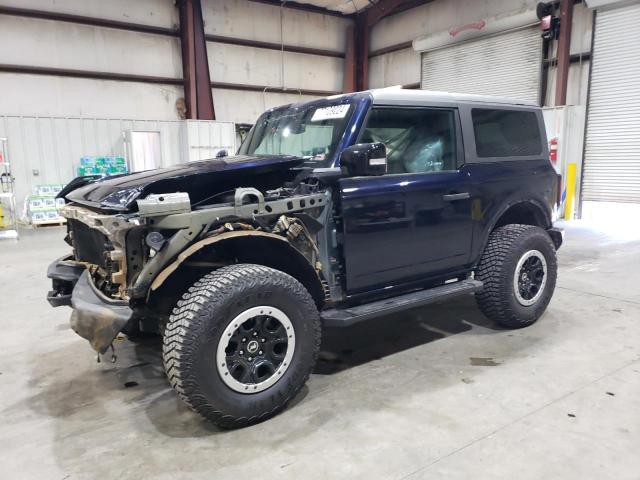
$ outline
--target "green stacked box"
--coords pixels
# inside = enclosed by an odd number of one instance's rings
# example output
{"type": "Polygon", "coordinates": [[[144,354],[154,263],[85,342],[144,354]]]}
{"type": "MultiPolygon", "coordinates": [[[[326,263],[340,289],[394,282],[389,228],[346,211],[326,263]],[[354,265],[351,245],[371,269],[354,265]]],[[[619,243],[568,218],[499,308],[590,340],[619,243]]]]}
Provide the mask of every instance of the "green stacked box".
{"type": "Polygon", "coordinates": [[[56,199],[56,195],[64,188],[64,185],[56,184],[49,184],[45,185],[39,185],[35,187],[36,194],[28,196],[26,200],[26,205],[27,215],[32,224],[36,224],[56,222],[61,222],[65,219],[59,213],[59,208],[64,205],[64,199],[56,199]]]}
{"type": "Polygon", "coordinates": [[[89,156],[80,158],[80,164],[77,169],[77,176],[94,175],[102,175],[106,176],[120,174],[128,173],[128,169],[124,157],[120,156],[104,156],[88,157],[89,156]]]}

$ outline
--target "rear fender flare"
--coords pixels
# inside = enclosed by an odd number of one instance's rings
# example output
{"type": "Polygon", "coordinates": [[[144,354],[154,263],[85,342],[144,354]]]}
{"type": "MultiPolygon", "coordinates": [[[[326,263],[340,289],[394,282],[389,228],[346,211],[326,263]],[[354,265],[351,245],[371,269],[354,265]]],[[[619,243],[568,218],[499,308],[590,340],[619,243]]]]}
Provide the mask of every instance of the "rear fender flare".
{"type": "Polygon", "coordinates": [[[499,210],[494,214],[488,226],[483,233],[480,241],[479,248],[476,253],[473,261],[474,265],[479,261],[485,249],[491,234],[500,220],[507,211],[513,207],[520,204],[526,204],[534,208],[535,215],[537,220],[537,226],[538,226],[546,230],[552,226],[551,213],[542,202],[536,199],[528,198],[517,198],[507,203],[499,210]]]}

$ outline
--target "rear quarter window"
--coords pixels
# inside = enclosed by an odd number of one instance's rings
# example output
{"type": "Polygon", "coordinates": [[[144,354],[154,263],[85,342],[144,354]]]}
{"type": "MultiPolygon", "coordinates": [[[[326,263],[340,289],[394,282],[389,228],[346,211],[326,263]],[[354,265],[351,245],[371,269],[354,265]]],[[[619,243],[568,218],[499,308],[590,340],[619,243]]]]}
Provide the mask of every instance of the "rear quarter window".
{"type": "Polygon", "coordinates": [[[515,157],[540,155],[543,150],[539,125],[537,115],[531,111],[473,108],[471,111],[477,156],[482,158],[495,157],[515,157]]]}

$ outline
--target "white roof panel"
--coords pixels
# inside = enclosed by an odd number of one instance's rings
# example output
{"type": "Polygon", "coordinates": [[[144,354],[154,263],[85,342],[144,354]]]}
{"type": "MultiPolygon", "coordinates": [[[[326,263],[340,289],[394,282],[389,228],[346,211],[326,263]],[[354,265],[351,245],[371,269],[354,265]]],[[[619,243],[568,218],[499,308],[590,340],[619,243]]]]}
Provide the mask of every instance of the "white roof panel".
{"type": "Polygon", "coordinates": [[[374,103],[401,102],[423,102],[427,101],[434,102],[448,102],[452,103],[461,102],[471,102],[501,104],[522,105],[537,107],[537,103],[525,100],[499,96],[451,93],[447,92],[412,89],[392,88],[384,88],[380,89],[369,90],[373,97],[374,103]]]}

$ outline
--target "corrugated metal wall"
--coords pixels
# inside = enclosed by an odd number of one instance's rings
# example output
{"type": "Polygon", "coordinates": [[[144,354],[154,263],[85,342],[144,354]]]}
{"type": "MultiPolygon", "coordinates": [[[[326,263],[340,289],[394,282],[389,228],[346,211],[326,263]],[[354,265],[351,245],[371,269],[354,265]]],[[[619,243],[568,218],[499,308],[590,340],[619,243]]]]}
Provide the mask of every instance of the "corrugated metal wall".
{"type": "Polygon", "coordinates": [[[422,60],[422,81],[421,85],[423,89],[475,94],[500,95],[537,102],[539,96],[540,68],[542,52],[540,35],[537,26],[508,32],[423,53],[422,60]]]}
{"type": "Polygon", "coordinates": [[[218,122],[195,120],[190,120],[183,123],[186,130],[188,141],[188,152],[187,156],[189,161],[212,158],[221,150],[225,150],[232,156],[240,145],[236,145],[235,125],[230,122],[218,122]]]}
{"type": "MultiPolygon", "coordinates": [[[[211,80],[219,84],[239,84],[256,87],[258,92],[216,87],[213,91],[216,119],[252,124],[266,108],[318,97],[313,92],[298,96],[297,89],[338,93],[342,88],[344,59],[339,57],[345,48],[347,26],[353,22],[349,19],[241,0],[201,0],[206,34],[230,39],[264,42],[309,48],[330,50],[334,55],[318,55],[231,44],[208,39],[207,48],[211,80]],[[260,90],[265,86],[290,88],[290,93],[260,90]]],[[[34,18],[0,15],[0,63],[22,66],[42,67],[161,77],[173,80],[183,78],[179,37],[34,18]]],[[[0,113],[5,115],[119,118],[156,118],[166,120],[180,120],[175,103],[184,95],[182,85],[105,80],[0,72],[0,90],[12,93],[0,97],[0,113]]],[[[0,4],[105,19],[109,19],[176,30],[179,25],[178,12],[171,0],[0,0],[0,4]]]]}
{"type": "MultiPolygon", "coordinates": [[[[42,67],[176,78],[182,78],[180,43],[176,37],[49,20],[0,14],[0,63],[27,66],[42,67]]],[[[180,120],[175,105],[177,100],[184,95],[181,85],[158,84],[10,73],[1,72],[0,77],[0,91],[11,92],[0,97],[0,115],[34,116],[120,118],[180,120]]],[[[173,2],[165,0],[54,0],[0,0],[0,5],[116,20],[173,29],[178,23],[178,12],[173,2]]]]}
{"type": "Polygon", "coordinates": [[[82,156],[102,156],[125,155],[125,149],[123,132],[130,130],[139,131],[160,131],[162,166],[211,157],[220,149],[226,149],[231,153],[236,150],[235,124],[228,122],[206,121],[179,121],[79,118],[0,116],[0,136],[8,139],[8,158],[12,166],[12,173],[15,179],[18,204],[21,206],[25,196],[31,194],[37,185],[48,184],[65,184],[75,177],[76,168],[82,156]]]}
{"type": "MultiPolygon", "coordinates": [[[[498,16],[516,15],[527,10],[535,9],[538,0],[502,0],[480,1],[456,0],[433,0],[417,7],[384,18],[371,29],[370,51],[382,50],[389,47],[411,41],[426,34],[444,31],[498,16]]],[[[369,72],[369,81],[371,86],[382,87],[398,84],[410,84],[421,80],[421,67],[420,54],[416,52],[408,45],[405,49],[382,54],[372,57],[369,72]]],[[[450,87],[445,91],[453,91],[450,87]]]]}
{"type": "Polygon", "coordinates": [[[640,203],[640,26],[640,3],[597,13],[596,20],[586,142],[583,185],[583,200],[588,201],[640,203]]]}

